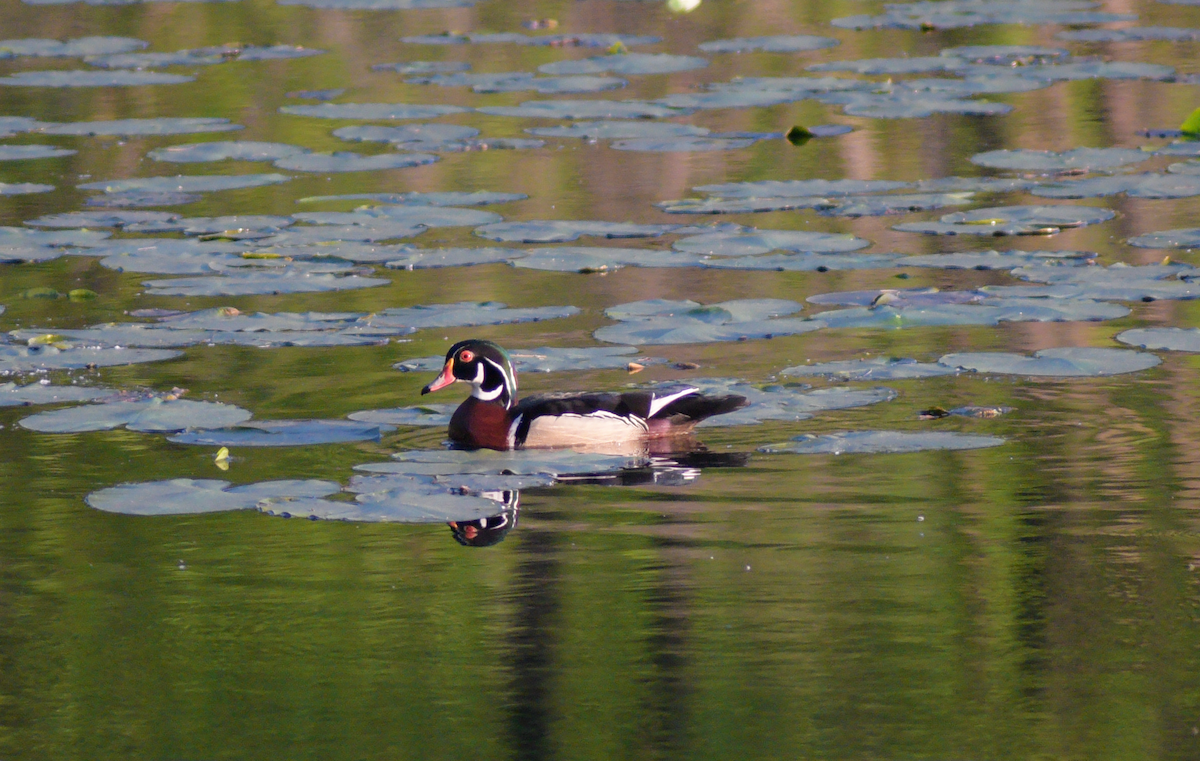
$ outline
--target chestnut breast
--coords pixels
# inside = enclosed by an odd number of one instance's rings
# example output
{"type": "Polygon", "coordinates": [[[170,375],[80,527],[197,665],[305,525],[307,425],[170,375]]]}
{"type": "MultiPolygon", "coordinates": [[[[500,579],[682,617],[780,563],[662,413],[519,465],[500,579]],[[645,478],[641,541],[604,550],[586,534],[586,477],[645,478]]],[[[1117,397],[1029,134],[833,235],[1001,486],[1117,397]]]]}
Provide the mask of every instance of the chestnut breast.
{"type": "Polygon", "coordinates": [[[449,436],[454,441],[468,446],[504,450],[509,449],[508,434],[510,422],[508,410],[499,404],[484,401],[469,396],[457,409],[451,419],[449,426],[449,436]]]}

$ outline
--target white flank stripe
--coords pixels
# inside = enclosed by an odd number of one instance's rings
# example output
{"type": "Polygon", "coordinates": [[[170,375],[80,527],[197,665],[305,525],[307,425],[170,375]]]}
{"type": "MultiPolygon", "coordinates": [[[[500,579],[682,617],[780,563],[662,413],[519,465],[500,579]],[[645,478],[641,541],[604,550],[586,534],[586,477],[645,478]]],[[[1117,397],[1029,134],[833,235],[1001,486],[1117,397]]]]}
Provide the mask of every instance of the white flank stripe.
{"type": "Polygon", "coordinates": [[[522,414],[518,414],[510,426],[507,435],[507,442],[509,449],[515,449],[516,445],[516,433],[523,418],[523,412],[522,414]]]}
{"type": "Polygon", "coordinates": [[[687,395],[698,393],[698,388],[690,387],[662,398],[652,398],[648,417],[652,418],[661,410],[672,402],[687,395]]]}

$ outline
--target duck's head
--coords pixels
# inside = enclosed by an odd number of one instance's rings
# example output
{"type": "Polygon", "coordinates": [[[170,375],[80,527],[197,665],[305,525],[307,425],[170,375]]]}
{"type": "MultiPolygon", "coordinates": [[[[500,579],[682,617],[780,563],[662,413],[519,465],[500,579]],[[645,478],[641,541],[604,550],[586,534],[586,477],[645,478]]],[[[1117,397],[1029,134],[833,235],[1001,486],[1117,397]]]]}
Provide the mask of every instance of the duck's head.
{"type": "Polygon", "coordinates": [[[456,343],[447,353],[444,367],[440,375],[421,390],[422,394],[433,392],[457,382],[465,382],[472,386],[471,395],[483,401],[497,402],[508,408],[515,402],[517,389],[516,375],[507,352],[495,343],[485,340],[471,339],[456,343]]]}

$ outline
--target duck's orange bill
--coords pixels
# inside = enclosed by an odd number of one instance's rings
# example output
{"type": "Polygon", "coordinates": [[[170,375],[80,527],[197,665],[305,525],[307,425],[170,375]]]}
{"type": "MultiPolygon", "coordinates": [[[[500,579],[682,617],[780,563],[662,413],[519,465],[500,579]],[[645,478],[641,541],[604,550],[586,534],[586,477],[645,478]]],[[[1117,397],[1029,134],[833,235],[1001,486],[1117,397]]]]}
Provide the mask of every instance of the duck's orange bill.
{"type": "Polygon", "coordinates": [[[446,363],[441,374],[433,381],[424,387],[421,391],[422,395],[439,390],[457,381],[453,373],[453,359],[449,359],[446,363]]]}

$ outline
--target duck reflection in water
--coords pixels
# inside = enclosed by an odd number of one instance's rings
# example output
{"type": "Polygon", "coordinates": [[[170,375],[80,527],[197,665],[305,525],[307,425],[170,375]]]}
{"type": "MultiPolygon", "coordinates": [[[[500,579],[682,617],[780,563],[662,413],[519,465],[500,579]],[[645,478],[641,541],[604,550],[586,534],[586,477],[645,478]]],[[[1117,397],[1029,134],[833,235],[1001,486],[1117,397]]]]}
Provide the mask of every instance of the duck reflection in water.
{"type": "MultiPolygon", "coordinates": [[[[676,445],[687,444],[688,450],[671,453],[662,451],[652,454],[646,451],[645,465],[620,470],[591,473],[562,474],[556,477],[556,483],[616,486],[683,486],[696,482],[704,468],[742,467],[747,464],[750,454],[742,452],[717,453],[709,451],[692,438],[682,441],[675,441],[676,445]]],[[[461,545],[467,547],[487,547],[501,543],[518,523],[520,490],[480,491],[479,496],[497,501],[498,512],[494,515],[474,520],[448,522],[453,538],[461,545]]],[[[618,454],[629,454],[626,449],[618,454]]]]}

